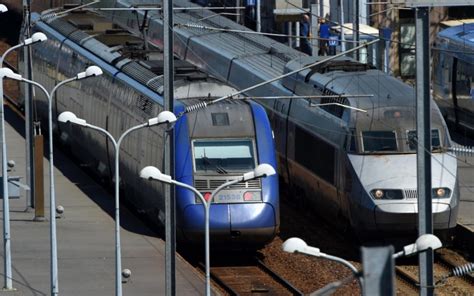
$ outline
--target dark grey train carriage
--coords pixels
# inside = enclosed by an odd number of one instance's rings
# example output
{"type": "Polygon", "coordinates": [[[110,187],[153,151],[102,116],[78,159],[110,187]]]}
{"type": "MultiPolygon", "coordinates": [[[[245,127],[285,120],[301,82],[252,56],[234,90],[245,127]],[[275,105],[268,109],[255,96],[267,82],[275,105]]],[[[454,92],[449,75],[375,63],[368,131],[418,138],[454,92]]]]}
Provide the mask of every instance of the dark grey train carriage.
{"type": "MultiPolygon", "coordinates": [[[[327,97],[321,100],[297,99],[258,99],[269,115],[275,136],[280,176],[295,190],[290,199],[301,198],[304,202],[313,206],[307,211],[314,211],[338,223],[346,221],[359,233],[374,231],[408,231],[416,229],[417,202],[415,156],[413,137],[415,133],[415,94],[413,88],[390,76],[349,59],[339,59],[299,73],[282,81],[277,81],[247,92],[248,96],[337,95],[341,94],[372,95],[366,98],[339,98],[327,97]],[[342,104],[366,110],[366,113],[334,105],[320,107],[321,103],[342,104]]],[[[247,33],[248,29],[209,11],[175,10],[175,53],[182,58],[225,80],[239,90],[271,79],[317,60],[266,37],[247,33]],[[219,32],[209,28],[224,29],[219,32]]],[[[448,132],[437,106],[432,107],[433,128],[432,174],[434,224],[435,230],[450,230],[456,226],[459,200],[456,159],[444,150],[452,144],[448,132]]],[[[141,33],[140,23],[136,21],[136,14],[143,18],[144,12],[115,11],[104,14],[137,33],[141,33]]],[[[151,43],[162,45],[163,20],[159,12],[148,12],[150,26],[147,33],[151,43]]],[[[100,2],[105,7],[128,7],[142,2],[126,0],[110,0],[100,2]]],[[[195,5],[185,0],[177,0],[173,4],[178,7],[187,7],[195,5]]]]}
{"type": "Polygon", "coordinates": [[[432,53],[433,59],[433,95],[445,118],[450,123],[474,136],[474,29],[474,23],[456,26],[446,29],[439,33],[436,40],[436,46],[432,53]]]}
{"type": "MultiPolygon", "coordinates": [[[[81,71],[91,64],[97,65],[103,69],[104,75],[96,79],[81,80],[62,87],[53,101],[53,113],[57,115],[64,111],[71,111],[90,123],[104,128],[117,137],[127,129],[157,115],[163,108],[163,54],[151,45],[147,50],[141,39],[114,25],[110,21],[90,13],[76,13],[46,22],[39,21],[39,15],[33,15],[33,20],[37,22],[34,29],[44,32],[48,37],[48,41],[33,48],[33,78],[50,89],[58,82],[81,71]]],[[[274,142],[268,118],[263,108],[256,103],[240,100],[227,100],[200,110],[186,114],[179,119],[174,127],[175,139],[175,178],[179,181],[195,187],[205,195],[227,181],[255,168],[259,163],[267,163],[276,168],[274,142]]],[[[236,245],[258,247],[272,240],[279,230],[279,202],[278,179],[274,176],[237,184],[223,190],[216,197],[210,209],[211,242],[229,247],[236,245]]],[[[141,213],[154,219],[158,222],[164,222],[163,184],[155,182],[148,182],[138,177],[141,168],[151,165],[163,169],[163,156],[165,127],[143,129],[129,135],[122,144],[120,163],[122,196],[141,213]]],[[[104,136],[92,130],[66,124],[55,125],[60,137],[83,163],[99,173],[102,178],[113,181],[114,149],[104,136]]],[[[236,90],[186,62],[175,60],[174,94],[176,101],[174,113],[181,113],[186,106],[232,93],[236,90]]],[[[198,243],[204,240],[204,207],[191,191],[178,188],[176,194],[177,237],[185,242],[198,243]]],[[[35,112],[43,119],[47,118],[46,99],[37,94],[35,112]]]]}

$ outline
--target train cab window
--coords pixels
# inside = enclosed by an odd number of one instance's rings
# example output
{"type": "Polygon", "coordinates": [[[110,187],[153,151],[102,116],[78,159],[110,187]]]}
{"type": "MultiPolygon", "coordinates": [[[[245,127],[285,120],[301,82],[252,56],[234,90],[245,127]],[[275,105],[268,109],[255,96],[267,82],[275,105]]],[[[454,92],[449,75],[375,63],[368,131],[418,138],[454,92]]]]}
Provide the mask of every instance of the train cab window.
{"type": "Polygon", "coordinates": [[[380,152],[397,151],[397,146],[396,133],[393,131],[362,131],[363,145],[363,150],[366,152],[380,152]]]}
{"type": "MultiPolygon", "coordinates": [[[[433,129],[431,132],[431,145],[433,150],[439,149],[441,147],[441,143],[439,131],[438,129],[433,129]]],[[[411,131],[407,131],[407,139],[408,145],[410,150],[416,150],[416,130],[409,130],[411,131]]]]}
{"type": "Polygon", "coordinates": [[[202,172],[207,173],[212,172],[216,172],[220,174],[227,174],[228,172],[247,171],[254,169],[255,165],[254,148],[252,140],[236,140],[225,139],[221,140],[197,140],[193,141],[194,162],[196,172],[202,172]]]}

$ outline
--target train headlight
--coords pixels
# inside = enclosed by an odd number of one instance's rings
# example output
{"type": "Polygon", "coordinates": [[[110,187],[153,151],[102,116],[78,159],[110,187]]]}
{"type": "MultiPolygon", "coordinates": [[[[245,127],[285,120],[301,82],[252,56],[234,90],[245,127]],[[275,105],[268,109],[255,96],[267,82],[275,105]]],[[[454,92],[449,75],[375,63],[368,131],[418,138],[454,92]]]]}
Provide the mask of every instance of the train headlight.
{"type": "Polygon", "coordinates": [[[403,195],[402,190],[397,190],[389,189],[385,190],[379,189],[375,189],[371,191],[372,196],[376,199],[391,200],[399,200],[404,198],[403,195]]]}
{"type": "Polygon", "coordinates": [[[384,195],[384,192],[382,190],[378,189],[374,191],[373,190],[373,194],[376,199],[382,199],[384,195]]]}
{"type": "Polygon", "coordinates": [[[432,197],[435,198],[447,198],[449,197],[451,192],[449,188],[434,188],[432,193],[432,197]]]}

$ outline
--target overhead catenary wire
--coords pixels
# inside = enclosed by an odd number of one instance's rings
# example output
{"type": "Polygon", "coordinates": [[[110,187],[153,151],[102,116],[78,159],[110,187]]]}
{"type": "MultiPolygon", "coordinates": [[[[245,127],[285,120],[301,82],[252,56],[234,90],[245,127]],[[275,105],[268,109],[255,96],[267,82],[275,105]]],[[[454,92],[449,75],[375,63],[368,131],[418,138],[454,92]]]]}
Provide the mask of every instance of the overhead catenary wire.
{"type": "Polygon", "coordinates": [[[350,94],[343,94],[339,95],[307,95],[281,96],[256,96],[238,97],[233,99],[309,99],[328,98],[353,98],[372,97],[375,95],[371,94],[354,95],[350,94]]]}
{"type": "MultiPolygon", "coordinates": [[[[115,8],[111,7],[107,8],[87,8],[83,10],[98,11],[161,11],[164,9],[160,7],[135,6],[131,6],[129,7],[123,7],[115,8]]],[[[173,7],[173,11],[178,11],[185,10],[183,11],[200,10],[198,11],[207,10],[217,9],[220,10],[242,10],[246,8],[242,6],[226,7],[228,6],[218,7],[199,7],[193,6],[191,7],[173,7]]],[[[101,1],[95,1],[93,4],[100,2],[101,1]]],[[[90,5],[92,4],[87,4],[90,5]]]]}
{"type": "MultiPolygon", "coordinates": [[[[257,35],[275,37],[282,37],[301,38],[301,35],[295,35],[275,33],[258,32],[250,30],[240,30],[224,28],[220,28],[209,26],[200,25],[195,23],[188,23],[184,24],[180,23],[176,23],[175,26],[178,27],[182,27],[213,31],[220,32],[238,33],[243,34],[257,35]]],[[[314,37],[305,37],[306,39],[319,40],[325,40],[329,41],[330,39],[326,38],[314,37]]],[[[344,42],[352,43],[356,43],[356,41],[346,41],[344,42]]],[[[207,17],[203,19],[208,19],[207,17]]]]}

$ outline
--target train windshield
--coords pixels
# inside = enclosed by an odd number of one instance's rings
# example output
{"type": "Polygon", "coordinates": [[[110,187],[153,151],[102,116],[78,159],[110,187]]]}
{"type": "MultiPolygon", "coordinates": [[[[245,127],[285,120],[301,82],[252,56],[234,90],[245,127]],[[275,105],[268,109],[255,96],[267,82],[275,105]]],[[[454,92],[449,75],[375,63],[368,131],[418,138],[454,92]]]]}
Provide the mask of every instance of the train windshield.
{"type": "MultiPolygon", "coordinates": [[[[435,150],[441,148],[441,142],[440,138],[439,131],[438,129],[433,129],[431,132],[431,145],[433,150],[435,150]]],[[[410,150],[416,150],[417,147],[416,142],[416,130],[409,130],[411,131],[407,131],[408,145],[410,150]]]]}
{"type": "Polygon", "coordinates": [[[384,152],[397,151],[397,146],[396,133],[393,131],[362,131],[363,145],[363,150],[367,152],[378,152],[382,151],[384,152]]]}
{"type": "Polygon", "coordinates": [[[193,142],[194,160],[195,168],[196,172],[216,172],[220,174],[227,174],[228,172],[243,171],[249,171],[254,169],[255,165],[253,142],[249,139],[244,139],[234,140],[225,139],[221,140],[196,140],[193,142]]]}

